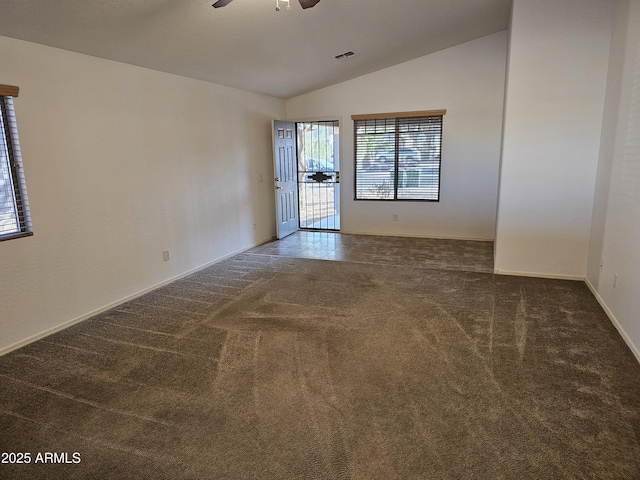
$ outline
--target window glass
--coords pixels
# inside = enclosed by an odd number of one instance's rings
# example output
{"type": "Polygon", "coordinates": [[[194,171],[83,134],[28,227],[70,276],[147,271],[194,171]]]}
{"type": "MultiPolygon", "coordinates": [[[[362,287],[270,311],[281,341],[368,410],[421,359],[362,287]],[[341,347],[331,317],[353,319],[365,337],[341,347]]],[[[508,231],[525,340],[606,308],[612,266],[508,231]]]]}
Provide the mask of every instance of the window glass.
{"type": "Polygon", "coordinates": [[[442,130],[442,115],[429,116],[390,118],[382,118],[354,120],[355,150],[355,200],[418,200],[439,201],[442,130]]]}
{"type": "Polygon", "coordinates": [[[31,229],[25,183],[22,171],[22,166],[13,106],[12,97],[0,96],[0,240],[4,240],[18,236],[23,236],[31,233],[31,229]]]}

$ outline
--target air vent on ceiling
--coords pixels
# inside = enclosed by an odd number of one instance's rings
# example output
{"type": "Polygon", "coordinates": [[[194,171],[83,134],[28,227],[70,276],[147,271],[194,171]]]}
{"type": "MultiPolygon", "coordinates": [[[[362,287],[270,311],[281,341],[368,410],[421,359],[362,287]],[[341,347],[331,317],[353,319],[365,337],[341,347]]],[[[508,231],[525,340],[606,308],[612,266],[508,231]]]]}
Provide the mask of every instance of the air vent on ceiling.
{"type": "Polygon", "coordinates": [[[341,54],[335,56],[334,58],[338,60],[345,60],[353,57],[357,55],[357,53],[353,51],[348,51],[341,54]]]}

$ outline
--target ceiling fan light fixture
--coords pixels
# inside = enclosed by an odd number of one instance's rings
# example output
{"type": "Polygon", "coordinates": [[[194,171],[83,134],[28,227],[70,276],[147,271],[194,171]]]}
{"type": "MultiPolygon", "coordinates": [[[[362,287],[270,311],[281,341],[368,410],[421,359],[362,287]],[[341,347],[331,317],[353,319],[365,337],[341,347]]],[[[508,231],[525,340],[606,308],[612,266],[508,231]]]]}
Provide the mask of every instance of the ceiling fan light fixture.
{"type": "Polygon", "coordinates": [[[290,0],[276,0],[276,6],[275,10],[278,11],[280,11],[281,10],[280,3],[286,4],[285,8],[288,10],[292,9],[291,8],[290,4],[290,0]]]}

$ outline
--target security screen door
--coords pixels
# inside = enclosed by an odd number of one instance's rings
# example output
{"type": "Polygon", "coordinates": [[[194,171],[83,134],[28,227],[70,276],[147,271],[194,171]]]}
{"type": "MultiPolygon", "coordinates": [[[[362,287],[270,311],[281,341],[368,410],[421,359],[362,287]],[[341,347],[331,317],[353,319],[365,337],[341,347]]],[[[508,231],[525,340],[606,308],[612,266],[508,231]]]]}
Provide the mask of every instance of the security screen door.
{"type": "Polygon", "coordinates": [[[318,230],[340,230],[339,145],[339,122],[336,120],[324,121],[300,122],[296,123],[297,131],[298,181],[300,228],[318,230]]]}
{"type": "Polygon", "coordinates": [[[281,239],[299,230],[298,193],[296,154],[295,122],[273,120],[273,150],[276,212],[277,238],[281,239]]]}

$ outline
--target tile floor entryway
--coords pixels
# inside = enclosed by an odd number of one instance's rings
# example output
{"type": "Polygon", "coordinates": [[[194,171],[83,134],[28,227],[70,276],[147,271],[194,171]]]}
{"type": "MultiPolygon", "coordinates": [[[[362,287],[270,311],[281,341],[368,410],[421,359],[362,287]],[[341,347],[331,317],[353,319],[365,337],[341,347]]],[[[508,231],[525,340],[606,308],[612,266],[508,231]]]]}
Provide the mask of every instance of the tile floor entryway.
{"type": "Polygon", "coordinates": [[[398,265],[417,266],[436,269],[493,273],[493,242],[489,241],[456,240],[425,238],[377,236],[344,234],[333,232],[299,231],[283,239],[271,241],[251,249],[245,252],[251,254],[274,255],[300,258],[317,259],[387,265],[398,265]]]}

